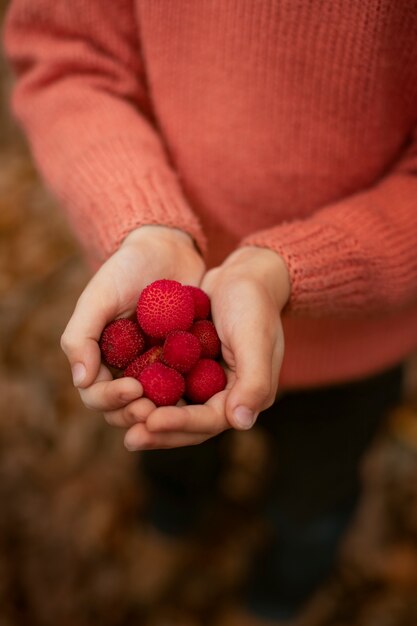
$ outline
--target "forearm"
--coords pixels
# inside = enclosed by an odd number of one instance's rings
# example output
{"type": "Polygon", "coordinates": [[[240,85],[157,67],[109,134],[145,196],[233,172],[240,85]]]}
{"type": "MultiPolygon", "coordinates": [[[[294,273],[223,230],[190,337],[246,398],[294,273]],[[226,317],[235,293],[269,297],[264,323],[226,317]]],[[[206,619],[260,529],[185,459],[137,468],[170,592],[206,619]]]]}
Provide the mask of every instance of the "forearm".
{"type": "Polygon", "coordinates": [[[396,170],[372,188],[323,208],[308,218],[282,224],[270,229],[255,233],[245,239],[241,245],[256,245],[274,250],[283,258],[288,268],[291,282],[291,295],[287,309],[297,314],[312,316],[343,315],[365,315],[390,311],[407,306],[417,298],[417,179],[411,166],[413,156],[403,162],[396,170]]]}
{"type": "Polygon", "coordinates": [[[135,22],[130,2],[111,3],[104,8],[100,0],[88,2],[54,3],[47,0],[36,0],[36,11],[31,0],[15,0],[8,15],[5,31],[5,48],[18,76],[13,98],[13,108],[28,137],[37,163],[48,185],[67,210],[71,222],[91,257],[101,262],[119,247],[121,242],[132,229],[145,224],[161,224],[187,231],[202,251],[205,244],[200,226],[186,200],[152,119],[152,113],[141,63],[135,22]]]}

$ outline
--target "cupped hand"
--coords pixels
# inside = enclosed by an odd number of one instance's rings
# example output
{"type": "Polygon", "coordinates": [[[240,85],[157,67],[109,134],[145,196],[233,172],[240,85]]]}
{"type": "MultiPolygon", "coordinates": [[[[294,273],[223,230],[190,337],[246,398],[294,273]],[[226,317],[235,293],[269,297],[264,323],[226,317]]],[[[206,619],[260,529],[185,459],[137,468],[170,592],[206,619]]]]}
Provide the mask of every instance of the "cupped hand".
{"type": "MultiPolygon", "coordinates": [[[[259,413],[273,404],[276,396],[279,376],[284,350],[284,340],[281,321],[281,312],[289,298],[290,286],[288,270],[282,258],[273,251],[254,247],[244,247],[231,254],[222,265],[209,271],[203,279],[201,286],[211,297],[213,319],[220,337],[228,381],[226,389],[214,396],[203,405],[188,405],[173,407],[161,407],[153,410],[126,433],[125,444],[129,450],[176,447],[197,444],[229,428],[248,429],[253,425],[259,413]]],[[[125,409],[127,422],[131,406],[125,409]]]]}
{"type": "Polygon", "coordinates": [[[88,284],[81,295],[61,339],[61,346],[69,361],[72,371],[74,384],[79,390],[82,401],[88,408],[103,412],[107,420],[115,426],[128,426],[147,416],[156,407],[152,402],[142,397],[143,389],[139,382],[132,378],[120,378],[115,380],[107,367],[102,364],[98,342],[104,327],[112,320],[119,317],[127,317],[134,313],[139,294],[145,286],[157,279],[166,278],[176,280],[184,284],[198,285],[201,281],[205,268],[203,260],[195,248],[191,238],[182,231],[160,226],[144,226],[133,231],[128,235],[121,246],[101,267],[88,284]],[[131,403],[134,409],[127,415],[120,410],[131,403]]]}

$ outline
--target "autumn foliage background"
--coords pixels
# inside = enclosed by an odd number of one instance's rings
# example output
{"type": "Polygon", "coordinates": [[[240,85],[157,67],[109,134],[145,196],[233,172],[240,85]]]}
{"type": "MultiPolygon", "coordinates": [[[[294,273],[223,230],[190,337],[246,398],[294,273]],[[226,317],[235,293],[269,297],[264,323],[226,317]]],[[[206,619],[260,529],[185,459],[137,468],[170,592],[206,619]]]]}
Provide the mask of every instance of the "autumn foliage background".
{"type": "MultiPolygon", "coordinates": [[[[263,472],[267,470],[269,449],[261,433],[230,434],[232,445],[216,501],[212,503],[206,524],[190,543],[186,558],[173,563],[164,555],[164,547],[147,542],[146,511],[147,488],[138,477],[135,457],[124,450],[121,433],[105,425],[101,417],[84,410],[71,383],[68,365],[59,347],[59,339],[77,298],[89,276],[81,254],[58,207],[42,186],[23,140],[7,109],[12,77],[1,60],[0,149],[0,626],[125,626],[198,626],[223,623],[245,576],[249,556],[263,538],[264,523],[255,509],[263,472]]],[[[417,358],[409,360],[405,403],[393,413],[362,467],[365,489],[359,513],[342,547],[337,571],[319,592],[301,620],[307,626],[415,626],[417,618],[417,358]]],[[[0,19],[8,3],[0,0],[0,19]]]]}

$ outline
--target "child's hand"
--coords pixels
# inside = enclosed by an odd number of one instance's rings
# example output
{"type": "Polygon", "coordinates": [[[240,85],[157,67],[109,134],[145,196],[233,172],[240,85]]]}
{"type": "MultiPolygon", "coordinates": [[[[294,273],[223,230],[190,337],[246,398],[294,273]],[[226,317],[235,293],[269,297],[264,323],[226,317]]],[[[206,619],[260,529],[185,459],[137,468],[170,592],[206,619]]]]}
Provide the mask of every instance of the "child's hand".
{"type": "Polygon", "coordinates": [[[98,341],[106,324],[117,317],[131,315],[135,310],[139,294],[146,285],[160,278],[174,279],[185,284],[199,285],[205,269],[204,263],[187,234],[179,230],[157,226],[145,226],[130,233],[120,248],[98,271],[82,293],[61,340],[62,347],[70,362],[75,386],[79,388],[81,399],[88,408],[104,412],[106,419],[114,425],[129,426],[138,419],[143,418],[156,406],[142,396],[142,386],[134,378],[122,378],[114,380],[109,370],[102,364],[98,341]],[[135,413],[120,414],[117,410],[134,401],[135,413]]]}
{"type": "Polygon", "coordinates": [[[213,318],[222,343],[222,353],[228,369],[228,384],[225,390],[217,394],[203,405],[176,407],[160,407],[150,413],[145,424],[137,424],[128,431],[125,442],[129,449],[163,448],[197,444],[229,428],[246,429],[252,426],[259,412],[269,407],[275,400],[284,348],[284,342],[280,314],[289,297],[290,287],[288,271],[283,260],[273,251],[252,247],[246,247],[236,251],[219,267],[207,272],[201,286],[211,297],[213,318]]]}
{"type": "Polygon", "coordinates": [[[223,357],[235,377],[226,401],[226,416],[231,426],[238,429],[246,429],[252,426],[259,412],[272,405],[276,397],[280,370],[284,352],[284,340],[281,321],[281,313],[290,296],[290,282],[288,270],[282,258],[271,250],[254,247],[246,247],[238,250],[228,257],[222,266],[207,273],[202,286],[211,296],[215,324],[221,340],[223,357]]]}

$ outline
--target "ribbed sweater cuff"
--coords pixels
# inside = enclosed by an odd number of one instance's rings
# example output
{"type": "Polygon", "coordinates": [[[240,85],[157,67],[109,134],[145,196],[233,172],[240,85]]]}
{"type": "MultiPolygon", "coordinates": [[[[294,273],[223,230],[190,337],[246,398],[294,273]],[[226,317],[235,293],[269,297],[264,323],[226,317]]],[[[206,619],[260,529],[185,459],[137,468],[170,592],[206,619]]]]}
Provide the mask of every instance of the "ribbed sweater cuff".
{"type": "Polygon", "coordinates": [[[333,225],[314,219],[302,221],[286,222],[274,228],[257,232],[241,241],[240,246],[257,246],[274,250],[283,258],[289,270],[291,285],[291,293],[287,309],[296,313],[307,313],[312,315],[349,313],[360,310],[367,299],[367,281],[363,274],[363,256],[357,241],[349,234],[333,225]]]}
{"type": "Polygon", "coordinates": [[[126,236],[133,230],[141,226],[155,224],[180,229],[191,236],[200,252],[205,255],[206,241],[198,220],[189,206],[182,192],[176,175],[164,162],[153,159],[148,167],[141,161],[137,146],[130,146],[128,141],[118,138],[112,141],[111,150],[108,145],[96,146],[83,155],[78,155],[76,162],[67,174],[65,184],[58,184],[59,195],[67,209],[73,227],[86,249],[89,257],[100,262],[103,261],[116,251],[126,236]]]}

